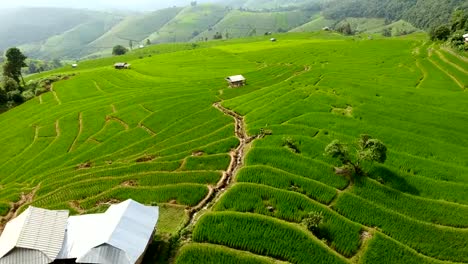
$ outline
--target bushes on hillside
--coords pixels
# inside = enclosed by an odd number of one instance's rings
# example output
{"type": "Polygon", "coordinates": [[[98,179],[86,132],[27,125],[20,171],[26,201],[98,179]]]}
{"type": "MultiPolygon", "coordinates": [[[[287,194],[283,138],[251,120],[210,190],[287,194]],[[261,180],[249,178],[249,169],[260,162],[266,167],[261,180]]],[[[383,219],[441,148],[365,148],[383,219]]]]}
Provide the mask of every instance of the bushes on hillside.
{"type": "Polygon", "coordinates": [[[117,56],[124,55],[128,52],[128,49],[121,45],[115,45],[113,49],[112,54],[117,56]]]}
{"type": "Polygon", "coordinates": [[[430,33],[431,40],[436,41],[448,41],[452,47],[461,51],[468,51],[468,45],[462,36],[468,32],[468,13],[463,10],[457,10],[452,14],[452,18],[450,23],[445,25],[441,25],[431,30],[430,33]]]}

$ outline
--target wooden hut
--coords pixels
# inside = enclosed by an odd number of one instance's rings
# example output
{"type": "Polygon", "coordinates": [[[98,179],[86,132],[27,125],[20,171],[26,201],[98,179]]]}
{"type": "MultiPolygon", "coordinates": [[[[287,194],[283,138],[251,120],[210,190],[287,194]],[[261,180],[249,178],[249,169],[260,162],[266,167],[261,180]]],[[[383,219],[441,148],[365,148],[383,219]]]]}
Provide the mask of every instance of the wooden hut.
{"type": "Polygon", "coordinates": [[[243,86],[247,85],[246,84],[246,78],[244,76],[240,75],[234,75],[236,76],[231,76],[226,78],[226,80],[231,88],[235,88],[243,86]]]}

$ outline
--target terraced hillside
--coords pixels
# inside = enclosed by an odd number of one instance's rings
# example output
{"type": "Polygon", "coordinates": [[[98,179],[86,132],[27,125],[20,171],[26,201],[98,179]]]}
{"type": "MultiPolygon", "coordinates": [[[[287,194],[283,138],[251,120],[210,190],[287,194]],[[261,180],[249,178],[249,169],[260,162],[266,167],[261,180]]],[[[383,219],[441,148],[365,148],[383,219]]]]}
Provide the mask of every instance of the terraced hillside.
{"type": "MultiPolygon", "coordinates": [[[[277,35],[278,42],[272,44],[268,37],[204,43],[197,47],[190,45],[158,45],[118,58],[110,58],[83,63],[77,75],[66,81],[55,83],[51,92],[1,115],[0,184],[1,211],[6,221],[30,204],[47,208],[68,209],[77,214],[104,210],[109,204],[129,198],[148,204],[160,204],[162,211],[158,234],[164,237],[181,235],[181,247],[174,258],[176,263],[363,263],[468,263],[468,150],[467,59],[446,49],[425,43],[424,35],[385,39],[346,38],[330,33],[277,35]],[[386,165],[367,166],[369,176],[352,182],[334,173],[335,161],[323,155],[325,146],[336,138],[349,141],[366,132],[382,140],[390,148],[386,165]],[[310,212],[321,212],[325,220],[316,233],[308,232],[300,223],[310,212]],[[244,73],[249,85],[238,89],[227,89],[224,76],[244,73]],[[132,70],[116,71],[111,66],[116,59],[132,62],[132,70]]],[[[145,263],[158,263],[165,255],[158,251],[155,258],[149,256],[145,263]]],[[[54,73],[68,73],[74,69],[63,69],[54,73]]]]}
{"type": "Polygon", "coordinates": [[[218,32],[222,34],[224,38],[237,38],[251,36],[263,35],[267,32],[284,32],[310,21],[310,12],[299,11],[277,12],[251,12],[247,11],[233,10],[214,26],[206,30],[192,39],[192,41],[197,41],[201,39],[212,39],[214,34],[218,32]]]}

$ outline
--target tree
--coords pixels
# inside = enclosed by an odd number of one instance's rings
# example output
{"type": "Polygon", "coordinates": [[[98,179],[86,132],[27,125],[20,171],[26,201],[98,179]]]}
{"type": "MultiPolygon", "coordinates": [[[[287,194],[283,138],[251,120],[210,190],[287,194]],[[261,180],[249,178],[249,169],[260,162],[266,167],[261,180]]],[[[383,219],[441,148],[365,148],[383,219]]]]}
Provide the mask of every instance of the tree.
{"type": "Polygon", "coordinates": [[[311,212],[313,213],[310,213],[302,220],[301,224],[314,234],[318,229],[319,227],[323,222],[323,213],[321,212],[311,212]]]}
{"type": "Polygon", "coordinates": [[[348,23],[346,23],[344,24],[337,29],[337,31],[345,35],[352,35],[353,33],[353,31],[350,24],[348,23]]]}
{"type": "Polygon", "coordinates": [[[35,62],[31,61],[30,63],[29,61],[28,72],[31,74],[36,73],[38,70],[38,68],[35,62]]]}
{"type": "Polygon", "coordinates": [[[27,65],[24,61],[28,58],[17,48],[11,48],[5,53],[6,58],[6,62],[3,66],[3,76],[6,76],[11,78],[15,80],[19,86],[20,84],[20,80],[22,80],[24,86],[24,81],[21,70],[23,67],[27,67],[27,65]]]}
{"type": "Polygon", "coordinates": [[[358,175],[364,175],[361,167],[362,161],[368,161],[372,162],[385,163],[387,156],[387,148],[380,140],[372,138],[371,136],[363,134],[360,138],[356,146],[356,155],[352,157],[349,150],[349,146],[340,142],[339,140],[335,140],[330,143],[325,149],[325,153],[333,158],[338,158],[343,165],[341,169],[336,172],[341,171],[350,172],[352,177],[352,172],[358,175]]]}
{"type": "Polygon", "coordinates": [[[114,47],[113,50],[112,54],[117,56],[126,54],[128,51],[128,49],[121,45],[118,45],[114,47]]]}
{"type": "Polygon", "coordinates": [[[442,25],[438,27],[432,30],[431,30],[430,34],[431,40],[435,41],[436,40],[440,40],[444,41],[448,40],[449,37],[451,33],[450,28],[444,25],[442,25]]]}
{"type": "Polygon", "coordinates": [[[131,51],[133,48],[133,41],[131,40],[129,40],[129,47],[131,51]]]}
{"type": "Polygon", "coordinates": [[[146,41],[146,45],[149,46],[152,44],[150,39],[147,39],[146,41]]]}
{"type": "Polygon", "coordinates": [[[0,88],[0,105],[1,105],[5,104],[8,100],[7,98],[7,94],[5,90],[1,87],[0,88]]]}
{"type": "Polygon", "coordinates": [[[223,37],[221,33],[220,32],[216,32],[216,33],[213,37],[213,39],[218,40],[218,39],[222,39],[223,37]]]}
{"type": "Polygon", "coordinates": [[[383,36],[387,37],[391,37],[392,35],[392,29],[390,28],[385,28],[382,33],[383,36]]]}
{"type": "Polygon", "coordinates": [[[10,77],[6,76],[4,76],[3,83],[3,88],[7,93],[10,92],[14,91],[19,90],[19,85],[15,80],[10,77]]]}
{"type": "Polygon", "coordinates": [[[56,58],[57,59],[53,59],[52,64],[53,68],[59,68],[63,66],[60,60],[56,58]]]}

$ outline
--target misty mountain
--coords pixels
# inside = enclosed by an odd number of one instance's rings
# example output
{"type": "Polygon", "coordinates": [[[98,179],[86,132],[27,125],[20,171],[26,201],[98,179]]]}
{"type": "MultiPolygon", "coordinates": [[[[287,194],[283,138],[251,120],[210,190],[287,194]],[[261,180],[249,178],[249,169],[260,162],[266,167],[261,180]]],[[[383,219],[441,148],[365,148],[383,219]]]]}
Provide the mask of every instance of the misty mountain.
{"type": "MultiPolygon", "coordinates": [[[[0,9],[0,51],[18,45],[29,57],[48,60],[56,58],[77,60],[77,59],[109,55],[113,46],[121,45],[133,48],[146,44],[148,40],[155,43],[199,41],[211,39],[216,35],[225,38],[233,38],[262,35],[268,32],[299,32],[320,30],[324,27],[338,28],[349,24],[353,32],[381,33],[390,30],[393,35],[409,34],[420,29],[426,29],[448,22],[452,11],[457,7],[468,8],[465,0],[449,0],[443,4],[435,0],[275,0],[271,1],[261,0],[206,0],[194,2],[182,0],[167,2],[142,0],[133,2],[135,9],[146,10],[146,12],[124,11],[94,11],[86,9],[52,8],[28,8],[0,9]]],[[[108,1],[95,1],[94,8],[104,7],[108,1]]]]}

